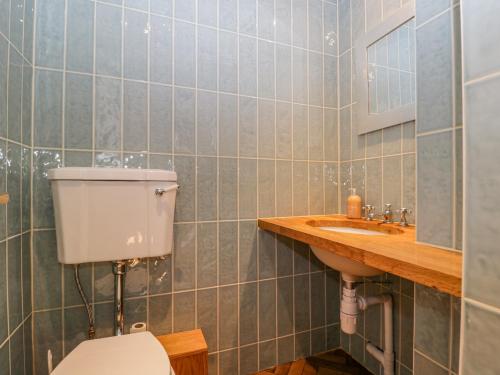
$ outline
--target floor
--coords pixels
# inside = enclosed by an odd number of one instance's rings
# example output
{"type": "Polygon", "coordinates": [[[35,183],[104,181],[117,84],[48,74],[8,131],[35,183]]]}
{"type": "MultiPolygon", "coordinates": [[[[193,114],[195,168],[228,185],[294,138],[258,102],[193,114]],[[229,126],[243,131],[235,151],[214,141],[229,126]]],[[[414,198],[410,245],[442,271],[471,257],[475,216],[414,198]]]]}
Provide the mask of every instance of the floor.
{"type": "Polygon", "coordinates": [[[372,375],[372,373],[367,370],[341,349],[336,349],[336,350],[324,353],[303,359],[296,360],[296,361],[276,366],[270,369],[264,370],[257,373],[254,375],[267,375],[271,374],[288,375],[372,375]]]}

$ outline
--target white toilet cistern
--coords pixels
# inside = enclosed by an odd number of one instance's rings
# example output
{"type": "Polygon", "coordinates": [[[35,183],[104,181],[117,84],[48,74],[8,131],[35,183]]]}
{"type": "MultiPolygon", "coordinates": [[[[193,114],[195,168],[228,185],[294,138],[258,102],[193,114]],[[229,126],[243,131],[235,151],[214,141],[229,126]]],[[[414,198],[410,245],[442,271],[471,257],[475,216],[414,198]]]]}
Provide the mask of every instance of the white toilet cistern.
{"type": "Polygon", "coordinates": [[[89,339],[94,338],[93,310],[87,299],[79,280],[79,263],[111,261],[114,277],[114,335],[119,336],[124,334],[124,291],[127,268],[136,266],[141,258],[156,257],[164,257],[172,252],[173,222],[176,194],[178,187],[176,173],[172,171],[158,170],[114,168],[70,168],[49,169],[48,178],[51,183],[54,205],[57,241],[58,261],[64,264],[73,264],[75,268],[75,280],[89,317],[89,339]]]}

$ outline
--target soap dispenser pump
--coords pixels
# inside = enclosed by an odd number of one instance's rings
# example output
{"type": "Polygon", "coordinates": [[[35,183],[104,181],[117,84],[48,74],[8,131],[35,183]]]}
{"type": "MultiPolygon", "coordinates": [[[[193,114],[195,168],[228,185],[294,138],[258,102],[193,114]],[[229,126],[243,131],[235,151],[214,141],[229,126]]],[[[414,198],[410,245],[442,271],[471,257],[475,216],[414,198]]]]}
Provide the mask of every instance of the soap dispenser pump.
{"type": "Polygon", "coordinates": [[[360,196],[356,194],[356,188],[352,188],[350,189],[351,193],[347,199],[347,218],[354,219],[360,219],[361,217],[361,198],[360,196]]]}

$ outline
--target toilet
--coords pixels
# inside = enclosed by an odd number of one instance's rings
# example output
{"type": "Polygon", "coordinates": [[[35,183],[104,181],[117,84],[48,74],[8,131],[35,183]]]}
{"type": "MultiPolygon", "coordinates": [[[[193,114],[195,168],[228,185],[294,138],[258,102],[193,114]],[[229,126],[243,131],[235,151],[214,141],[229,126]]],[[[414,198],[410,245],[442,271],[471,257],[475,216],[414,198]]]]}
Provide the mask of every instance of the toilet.
{"type": "Polygon", "coordinates": [[[175,375],[170,363],[168,356],[160,342],[149,332],[142,332],[124,335],[85,341],[78,345],[56,368],[50,375],[136,375],[140,374],[157,375],[175,375]]]}
{"type": "MultiPolygon", "coordinates": [[[[51,374],[56,375],[136,375],[140,374],[157,375],[174,375],[167,353],[156,337],[149,332],[125,334],[124,325],[124,283],[128,265],[138,259],[162,257],[172,253],[173,221],[177,188],[177,174],[173,171],[147,169],[66,167],[48,170],[48,176],[52,190],[55,217],[58,259],[59,263],[75,265],[75,279],[78,280],[78,265],[82,263],[99,262],[112,262],[115,281],[114,309],[115,319],[114,337],[95,339],[82,342],[73,351],[67,355],[51,374]]],[[[50,373],[52,365],[49,352],[48,359],[50,373]]],[[[89,304],[82,291],[84,303],[89,304]]]]}

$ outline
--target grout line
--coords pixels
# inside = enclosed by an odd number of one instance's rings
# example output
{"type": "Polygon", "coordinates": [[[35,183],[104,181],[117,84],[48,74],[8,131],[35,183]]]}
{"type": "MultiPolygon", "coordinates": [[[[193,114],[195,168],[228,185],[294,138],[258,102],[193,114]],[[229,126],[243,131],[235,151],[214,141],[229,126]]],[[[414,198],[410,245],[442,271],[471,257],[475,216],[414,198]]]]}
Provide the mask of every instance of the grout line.
{"type": "Polygon", "coordinates": [[[123,166],[124,164],[124,121],[125,107],[124,109],[125,101],[125,67],[124,69],[125,61],[125,33],[127,23],[126,18],[125,8],[122,3],[121,10],[121,52],[120,75],[120,132],[120,144],[119,148],[120,160],[120,165],[123,166]]]}
{"type": "Polygon", "coordinates": [[[448,338],[449,336],[448,343],[448,361],[447,366],[450,371],[451,371],[453,359],[453,340],[454,332],[453,328],[454,322],[453,301],[453,296],[449,295],[448,297],[450,305],[449,308],[449,333],[448,338]]]}
{"type": "MultiPolygon", "coordinates": [[[[219,7],[220,5],[219,0],[216,0],[217,13],[216,16],[216,95],[215,93],[216,101],[216,154],[217,160],[216,164],[217,172],[217,194],[216,199],[217,203],[216,210],[216,272],[217,287],[216,292],[216,310],[217,316],[215,325],[216,327],[216,347],[219,351],[221,341],[220,332],[220,306],[221,302],[220,291],[220,222],[220,203],[221,203],[219,194],[221,190],[220,187],[220,175],[221,169],[219,153],[220,153],[220,120],[219,116],[220,102],[219,92],[220,86],[220,34],[219,30],[220,22],[219,7]]],[[[217,354],[216,361],[216,374],[219,374],[220,360],[220,356],[217,354]]]]}
{"type": "MultiPolygon", "coordinates": [[[[5,300],[6,304],[6,313],[7,333],[11,334],[10,320],[9,285],[9,250],[8,241],[6,241],[4,249],[5,273],[5,288],[6,296],[5,300]]],[[[6,39],[9,44],[7,48],[7,73],[6,92],[10,93],[10,87],[11,59],[12,55],[11,50],[11,46],[14,47],[13,43],[7,38],[6,39]]],[[[8,218],[9,218],[7,205],[1,208],[2,214],[5,218],[5,222],[3,228],[7,237],[8,233],[8,218]]],[[[5,181],[2,187],[6,192],[8,189],[8,172],[6,167],[3,173],[5,181]]],[[[10,95],[7,95],[5,100],[6,106],[5,110],[6,114],[5,116],[8,122],[9,116],[9,100],[10,95]]],[[[9,145],[8,140],[5,143],[5,158],[8,160],[9,145]]],[[[10,34],[10,19],[11,1],[8,1],[9,26],[7,26],[10,34]]],[[[9,350],[8,354],[9,358],[8,361],[10,367],[11,360],[10,339],[9,341],[9,350]]],[[[7,128],[6,130],[7,138],[9,138],[9,125],[7,122],[7,128]]]]}
{"type": "MultiPolygon", "coordinates": [[[[309,1],[307,1],[305,6],[306,8],[306,44],[308,51],[306,55],[306,60],[307,104],[307,177],[307,188],[308,210],[308,214],[311,215],[311,163],[310,159],[311,149],[311,123],[310,119],[311,113],[309,106],[311,101],[310,96],[311,96],[310,89],[311,91],[310,82],[310,73],[311,65],[310,61],[309,42],[310,35],[309,34],[309,1]]],[[[312,283],[311,280],[311,255],[312,251],[308,245],[308,258],[309,262],[308,267],[309,268],[308,281],[309,325],[309,351],[306,355],[310,355],[312,350],[312,337],[311,333],[312,323],[312,304],[311,297],[312,293],[311,288],[312,283]]]]}
{"type": "MultiPolygon", "coordinates": [[[[273,67],[274,89],[274,144],[274,199],[274,215],[278,215],[278,175],[277,168],[278,164],[276,159],[277,157],[277,137],[278,139],[277,130],[277,114],[278,110],[277,101],[277,46],[275,42],[273,45],[273,67]]],[[[275,335],[275,355],[274,364],[278,364],[278,342],[277,338],[279,334],[278,329],[278,283],[276,278],[275,284],[275,307],[275,335]]],[[[277,235],[273,233],[274,253],[274,274],[277,278],[278,272],[278,263],[277,240],[277,235]]],[[[276,0],[273,0],[273,19],[276,20],[276,0]]],[[[273,43],[277,38],[276,26],[274,27],[273,43]]],[[[238,67],[239,65],[239,59],[238,61],[238,67]]],[[[239,315],[238,320],[239,322],[239,315]]]]}
{"type": "Polygon", "coordinates": [[[96,89],[97,81],[96,66],[96,62],[97,26],[97,5],[94,1],[93,8],[93,42],[92,46],[93,50],[92,65],[92,141],[92,166],[95,166],[95,161],[96,137],[96,89]]]}
{"type": "MultiPolygon", "coordinates": [[[[457,247],[457,215],[456,211],[457,207],[457,157],[456,150],[457,152],[456,137],[456,130],[452,130],[452,172],[452,181],[451,191],[452,205],[451,210],[452,228],[451,232],[452,238],[452,247],[456,249],[457,247]]],[[[450,19],[451,35],[450,41],[451,47],[451,54],[452,64],[451,68],[452,86],[452,126],[455,128],[457,120],[456,111],[457,104],[456,101],[456,73],[455,64],[456,60],[455,39],[455,22],[454,17],[455,13],[452,7],[449,15],[450,19]]],[[[450,342],[450,361],[449,366],[451,369],[451,339],[450,342]]],[[[449,332],[452,332],[451,328],[449,332]]]]}
{"type": "MultiPolygon", "coordinates": [[[[468,303],[469,304],[481,309],[495,314],[500,315],[500,308],[474,299],[469,297],[463,297],[463,301],[468,303]]],[[[464,308],[464,312],[465,314],[465,309],[464,308]]],[[[461,316],[465,317],[465,315],[461,316]]],[[[465,303],[462,304],[465,305],[465,303]]]]}
{"type": "Polygon", "coordinates": [[[1,343],[0,341],[0,349],[1,349],[7,346],[11,340],[13,336],[17,333],[18,330],[23,328],[23,327],[30,318],[32,318],[32,314],[33,315],[30,311],[30,314],[23,319],[5,338],[1,343]]]}
{"type": "MultiPolygon", "coordinates": [[[[258,345],[268,343],[273,341],[277,341],[281,339],[293,337],[296,335],[292,334],[288,334],[286,335],[285,335],[274,338],[258,341],[253,342],[235,347],[226,349],[222,349],[217,351],[209,352],[208,354],[210,355],[224,353],[249,347],[256,345],[258,345]]],[[[333,323],[335,324],[324,325],[316,328],[313,330],[325,329],[329,327],[332,327],[337,326],[341,323],[333,323]]],[[[309,333],[312,330],[304,330],[296,333],[297,335],[309,333]]]]}
{"type": "MultiPolygon", "coordinates": [[[[307,51],[307,48],[299,46],[295,46],[292,44],[282,42],[277,40],[278,39],[271,40],[261,37],[257,34],[249,34],[241,31],[237,29],[236,31],[227,28],[221,29],[217,26],[213,26],[208,24],[202,24],[196,21],[197,20],[191,21],[186,19],[173,16],[166,16],[166,15],[154,12],[150,12],[150,15],[157,16],[177,22],[178,21],[187,24],[193,25],[197,24],[205,28],[213,30],[226,32],[232,34],[238,34],[246,37],[250,37],[255,38],[259,40],[267,42],[271,42],[277,45],[296,48],[302,50],[307,51]]],[[[141,9],[129,7],[100,0],[94,0],[93,2],[96,4],[100,4],[109,7],[123,9],[127,11],[132,11],[137,13],[148,14],[148,11],[141,9]]],[[[335,55],[324,51],[324,54],[330,56],[335,57],[339,57],[335,55]]],[[[310,50],[313,52],[319,52],[314,50],[310,50]]],[[[4,35],[1,33],[0,31],[0,35],[4,35]]]]}
{"type": "MultiPolygon", "coordinates": [[[[146,158],[147,158],[146,162],[147,168],[151,168],[150,164],[151,138],[151,71],[151,37],[153,30],[152,26],[151,7],[151,1],[147,0],[148,3],[147,22],[146,28],[147,32],[146,64],[146,74],[147,78],[146,89],[146,144],[147,153],[146,158]]],[[[149,317],[149,303],[148,305],[147,312],[149,317]]],[[[149,273],[149,261],[148,263],[148,275],[149,273]]],[[[148,294],[149,292],[149,285],[148,287],[148,294]]]]}
{"type": "Polygon", "coordinates": [[[451,5],[444,10],[434,15],[430,18],[427,20],[423,22],[418,25],[415,25],[415,31],[416,31],[421,28],[437,19],[441,16],[445,14],[449,11],[452,13],[454,8],[458,7],[460,6],[460,2],[451,5]]]}
{"type": "MultiPolygon", "coordinates": [[[[341,206],[342,202],[342,197],[341,174],[341,158],[340,135],[340,103],[341,99],[340,84],[340,67],[339,44],[339,37],[340,33],[338,1],[336,4],[336,41],[335,45],[336,49],[336,74],[337,78],[336,80],[337,102],[337,109],[336,113],[337,121],[337,183],[337,213],[341,214],[342,210],[341,206]]],[[[340,343],[340,337],[339,340],[340,343]]]]}
{"type": "MultiPolygon", "coordinates": [[[[96,103],[97,69],[96,65],[97,37],[97,3],[92,4],[93,23],[92,21],[92,74],[92,113],[91,136],[92,148],[91,155],[92,159],[91,164],[95,168],[95,161],[96,135],[96,103]]],[[[95,263],[92,262],[90,272],[90,283],[91,291],[90,296],[92,303],[92,310],[94,321],[96,316],[95,305],[95,289],[96,267],[95,263]]]]}
{"type": "MultiPolygon", "coordinates": [[[[498,78],[500,75],[500,71],[495,71],[497,72],[487,74],[474,78],[468,80],[463,83],[464,88],[471,85],[482,82],[498,78]]],[[[465,96],[465,89],[462,94],[464,98],[465,96]]]]}
{"type": "MultiPolygon", "coordinates": [[[[10,333],[12,329],[10,320],[10,300],[9,296],[10,292],[9,283],[9,256],[10,250],[9,241],[7,241],[4,248],[5,264],[5,276],[6,306],[7,318],[6,316],[7,324],[7,332],[10,333]]],[[[1,211],[5,211],[4,218],[5,216],[5,223],[4,225],[5,229],[5,233],[8,234],[8,229],[9,217],[6,205],[1,211]]],[[[9,173],[8,173],[6,168],[5,172],[5,185],[7,191],[8,189],[9,173]]],[[[8,354],[9,358],[9,363],[11,366],[12,359],[12,355],[9,340],[9,350],[8,354]]],[[[9,145],[7,142],[7,156],[8,158],[9,145]]],[[[9,61],[10,59],[10,51],[9,54],[9,61]]],[[[10,82],[10,75],[9,80],[10,82]]],[[[10,66],[10,60],[9,63],[10,66]]]]}
{"type": "Polygon", "coordinates": [[[417,354],[418,354],[434,364],[444,370],[448,373],[450,370],[445,366],[441,364],[432,358],[415,347],[414,348],[414,353],[417,354]]]}
{"type": "MultiPolygon", "coordinates": [[[[240,319],[241,301],[240,294],[241,296],[240,283],[241,279],[240,268],[240,236],[241,234],[239,221],[236,225],[237,237],[237,242],[236,246],[237,252],[236,262],[237,272],[237,285],[236,290],[237,294],[236,298],[237,304],[237,344],[239,348],[241,345],[241,334],[240,319]]],[[[236,99],[236,154],[239,158],[240,152],[240,94],[240,39],[239,35],[236,35],[236,42],[237,46],[236,50],[237,68],[237,85],[236,89],[238,95],[236,99]]],[[[240,160],[238,157],[237,162],[236,190],[237,200],[237,208],[236,213],[238,220],[240,217],[240,160]]],[[[239,10],[239,1],[236,4],[236,30],[238,31],[240,27],[239,10]]],[[[241,373],[241,362],[240,349],[237,350],[238,366],[238,373],[241,373]]]]}
{"type": "MultiPolygon", "coordinates": [[[[150,152],[151,150],[151,39],[152,29],[151,6],[151,1],[148,0],[147,27],[147,44],[146,67],[147,82],[146,87],[146,112],[147,110],[146,119],[146,143],[147,153],[146,160],[147,168],[151,168],[150,152]]],[[[151,292],[150,283],[150,259],[145,259],[146,275],[146,297],[147,295],[146,304],[146,328],[150,327],[150,297],[151,292]]]]}
{"type": "MultiPolygon", "coordinates": [[[[34,290],[35,290],[34,285],[35,281],[34,274],[34,238],[33,234],[34,222],[34,207],[33,203],[34,195],[34,180],[33,176],[34,166],[34,156],[33,147],[34,143],[35,93],[36,74],[35,65],[36,38],[37,20],[37,1],[33,1],[33,16],[32,45],[32,55],[31,59],[32,63],[31,101],[30,138],[29,142],[30,162],[30,189],[29,193],[30,197],[30,233],[29,237],[30,245],[30,269],[31,273],[30,278],[31,296],[30,294],[31,304],[31,310],[30,317],[34,315],[33,313],[35,305],[34,290]]],[[[35,374],[36,372],[34,356],[35,350],[35,321],[34,317],[31,321],[31,342],[32,364],[31,372],[35,374]]]]}
{"type": "MultiPolygon", "coordinates": [[[[227,96],[238,96],[243,98],[269,100],[274,100],[274,98],[269,98],[231,92],[220,90],[216,90],[204,88],[197,88],[193,86],[180,85],[175,83],[167,83],[130,78],[126,78],[125,81],[133,83],[153,84],[156,86],[195,90],[201,92],[219,94],[223,94],[227,96]]],[[[48,71],[53,72],[68,73],[76,75],[86,76],[98,78],[103,78],[115,80],[119,80],[120,76],[109,75],[98,73],[92,73],[70,70],[66,70],[42,66],[36,66],[36,71],[48,71]]],[[[288,100],[280,98],[275,100],[280,103],[297,104],[314,108],[321,109],[325,108],[335,110],[339,108],[324,105],[324,106],[313,104],[309,104],[298,101],[288,100]]],[[[292,49],[297,49],[296,47],[292,47],[292,49]]],[[[265,42],[270,42],[266,41],[262,41],[265,42]]],[[[341,108],[347,107],[345,106],[341,108]]]]}
{"type": "Polygon", "coordinates": [[[432,135],[437,134],[445,133],[447,132],[451,132],[458,129],[460,129],[463,127],[457,127],[457,128],[452,126],[452,127],[428,131],[416,134],[416,138],[418,138],[432,135]]]}
{"type": "MultiPolygon", "coordinates": [[[[24,52],[21,52],[17,47],[4,33],[0,31],[0,37],[3,37],[5,40],[8,46],[8,47],[12,48],[18,53],[22,60],[24,60],[28,65],[33,66],[33,64],[25,57],[24,52]]],[[[23,28],[23,32],[24,34],[24,30],[23,28]]]]}
{"type": "MultiPolygon", "coordinates": [[[[37,150],[53,151],[88,152],[88,153],[95,152],[116,154],[120,150],[90,149],[79,149],[77,148],[63,149],[59,147],[50,147],[43,146],[34,148],[37,150]]],[[[221,158],[228,159],[257,160],[299,162],[308,162],[307,159],[293,159],[265,157],[228,156],[221,156],[221,158]]],[[[182,153],[177,153],[152,152],[147,153],[154,156],[183,157],[189,157],[193,158],[197,157],[204,158],[217,158],[219,156],[213,155],[182,153]]],[[[337,160],[312,160],[313,163],[337,163],[337,160]]],[[[126,153],[129,155],[135,155],[140,156],[148,152],[144,151],[131,151],[126,153]]],[[[17,142],[0,137],[0,140],[4,140],[22,147],[26,147],[27,146],[17,142]]],[[[416,152],[412,151],[411,152],[407,152],[404,154],[413,154],[416,152]]],[[[395,156],[400,154],[394,154],[392,155],[384,155],[387,156],[395,156]]],[[[362,159],[354,159],[358,161],[362,159]]]]}
{"type": "MultiPolygon", "coordinates": [[[[464,339],[466,327],[465,320],[466,313],[465,308],[465,301],[470,301],[466,294],[466,277],[465,273],[468,268],[468,259],[467,255],[469,250],[467,245],[468,237],[468,227],[469,215],[466,215],[466,206],[468,202],[468,161],[467,163],[468,148],[466,140],[466,132],[463,132],[462,139],[462,158],[463,162],[462,169],[462,240],[463,255],[464,253],[462,268],[462,293],[463,299],[461,303],[460,313],[461,317],[460,326],[459,353],[459,373],[464,365],[463,355],[465,348],[465,339],[464,339]]],[[[466,94],[465,69],[465,42],[463,37],[461,37],[461,56],[462,60],[461,69],[462,85],[461,89],[462,105],[462,125],[466,127],[467,117],[467,105],[468,103],[466,94]]],[[[460,35],[464,36],[464,23],[465,15],[463,5],[460,8],[460,35]]]]}
{"type": "MultiPolygon", "coordinates": [[[[171,132],[171,144],[172,156],[173,170],[175,170],[176,159],[175,150],[175,112],[176,98],[175,94],[176,92],[174,85],[176,80],[175,73],[175,58],[176,54],[175,47],[176,49],[175,36],[177,27],[177,23],[172,18],[171,26],[172,30],[171,41],[172,60],[171,73],[172,80],[171,99],[172,106],[171,113],[172,134],[171,132]]],[[[174,239],[172,239],[172,250],[170,266],[171,280],[171,289],[172,293],[171,304],[171,327],[172,332],[175,332],[175,321],[174,317],[175,313],[175,299],[173,293],[175,289],[175,246],[174,239]]],[[[175,15],[177,2],[172,0],[172,15],[175,15]]]]}
{"type": "Polygon", "coordinates": [[[23,235],[30,232],[30,230],[26,230],[26,231],[15,234],[16,235],[9,236],[0,241],[0,245],[2,243],[5,243],[10,240],[14,239],[23,235]]]}
{"type": "MultiPolygon", "coordinates": [[[[198,22],[195,22],[194,27],[194,60],[195,58],[194,66],[195,86],[193,94],[194,96],[194,147],[195,153],[197,153],[198,147],[198,133],[197,135],[198,113],[198,56],[199,41],[198,38],[198,22]]],[[[198,224],[194,224],[194,284],[195,288],[194,295],[194,315],[195,327],[199,327],[198,316],[198,293],[197,289],[198,285],[198,224]]],[[[198,219],[198,195],[197,193],[199,188],[198,167],[199,158],[195,156],[194,160],[195,164],[194,183],[195,194],[194,195],[194,216],[196,222],[198,219]]],[[[197,20],[198,14],[198,2],[195,2],[194,7],[194,19],[197,20]]]]}
{"type": "MultiPolygon", "coordinates": [[[[62,149],[65,150],[65,115],[66,93],[66,73],[62,72],[62,97],[61,120],[61,141],[62,149]]],[[[67,67],[67,38],[68,16],[68,0],[64,0],[64,9],[63,54],[63,71],[65,71],[67,67]]],[[[61,340],[63,357],[65,355],[66,349],[66,340],[64,340],[65,335],[66,331],[65,322],[65,316],[64,311],[61,311],[61,334],[63,339],[61,340]]],[[[63,307],[65,304],[65,284],[64,265],[59,264],[60,271],[61,285],[61,303],[63,307]]],[[[64,158],[65,156],[63,152],[61,156],[63,164],[64,166],[64,158]]]]}
{"type": "MultiPolygon", "coordinates": [[[[257,157],[260,157],[261,150],[260,149],[259,133],[260,125],[260,106],[259,83],[259,60],[260,56],[259,51],[259,44],[260,40],[258,39],[259,33],[259,0],[255,0],[256,18],[256,34],[257,40],[255,44],[256,48],[256,60],[255,58],[256,66],[256,97],[257,95],[256,104],[256,141],[257,143],[256,148],[257,152],[256,153],[257,157]]],[[[257,341],[260,341],[261,334],[260,329],[260,286],[262,281],[260,278],[260,249],[261,243],[259,235],[259,229],[257,225],[256,232],[256,258],[255,256],[256,264],[256,278],[257,282],[256,287],[256,297],[257,313],[256,322],[257,326],[256,329],[257,341]]],[[[259,163],[257,160],[256,165],[256,176],[257,180],[256,187],[256,210],[257,216],[259,216],[260,196],[260,179],[259,175],[260,171],[259,163]]],[[[260,351],[260,345],[257,345],[257,369],[260,369],[261,354],[260,351]]]]}

